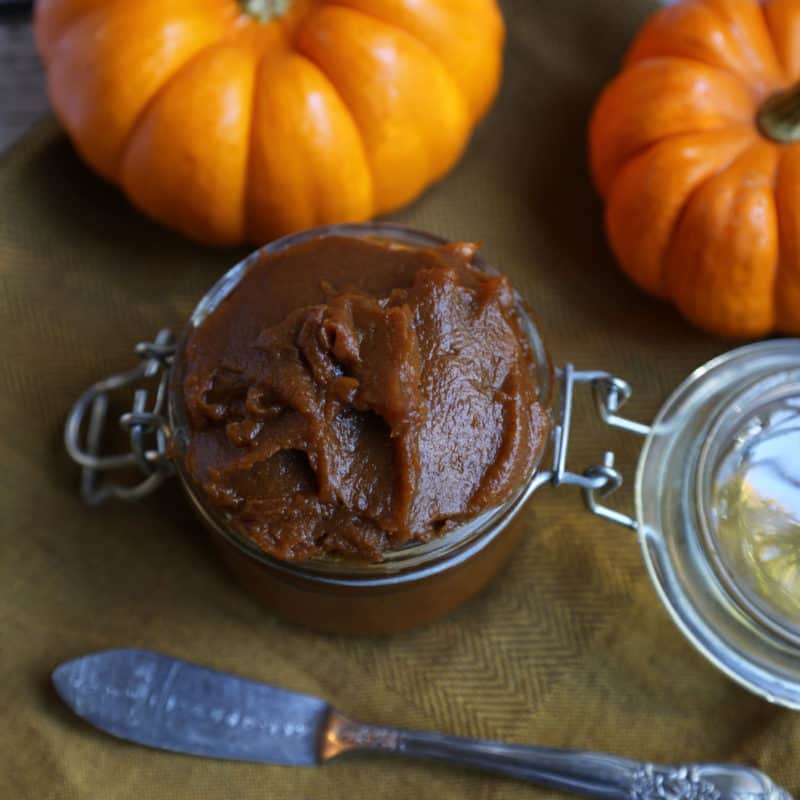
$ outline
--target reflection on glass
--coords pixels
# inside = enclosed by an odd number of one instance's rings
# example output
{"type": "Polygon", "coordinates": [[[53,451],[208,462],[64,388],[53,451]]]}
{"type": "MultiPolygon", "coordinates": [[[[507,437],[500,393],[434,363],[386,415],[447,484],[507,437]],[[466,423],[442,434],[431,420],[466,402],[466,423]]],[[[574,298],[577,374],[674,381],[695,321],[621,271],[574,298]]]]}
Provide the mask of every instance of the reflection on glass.
{"type": "Polygon", "coordinates": [[[750,594],[767,613],[793,626],[800,626],[800,398],[791,396],[765,405],[741,428],[717,466],[713,492],[713,514],[717,537],[724,559],[741,589],[750,594]]]}

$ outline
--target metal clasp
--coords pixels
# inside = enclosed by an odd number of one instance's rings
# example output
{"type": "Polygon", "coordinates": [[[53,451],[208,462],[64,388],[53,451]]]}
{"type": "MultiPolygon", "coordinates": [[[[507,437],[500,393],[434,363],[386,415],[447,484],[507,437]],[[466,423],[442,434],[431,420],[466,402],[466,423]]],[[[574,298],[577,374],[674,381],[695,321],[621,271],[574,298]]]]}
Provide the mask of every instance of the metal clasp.
{"type": "Polygon", "coordinates": [[[601,517],[634,530],[638,528],[637,520],[626,514],[601,504],[597,498],[604,498],[616,491],[623,484],[623,476],[614,466],[615,457],[612,451],[605,451],[601,464],[588,467],[580,474],[568,470],[566,465],[571,426],[574,391],[575,385],[587,383],[591,385],[598,414],[604,422],[610,426],[645,436],[650,432],[650,426],[619,416],[617,412],[631,395],[631,388],[624,380],[602,371],[576,371],[570,363],[557,370],[557,376],[561,384],[561,397],[559,417],[553,431],[553,464],[550,470],[540,472],[535,481],[534,489],[547,483],[553,486],[570,485],[579,487],[588,510],[601,517]]]}
{"type": "Polygon", "coordinates": [[[127,500],[137,500],[154,490],[175,470],[168,454],[170,430],[163,412],[166,406],[169,372],[175,350],[174,337],[168,329],[159,332],[153,343],[138,343],[135,350],[143,362],[134,369],[113,375],[95,384],[80,397],[73,407],[66,421],[64,439],[67,451],[71,458],[82,467],[81,494],[86,503],[96,505],[111,497],[127,500]],[[130,446],[129,452],[101,454],[106,426],[111,393],[125,387],[132,387],[157,378],[158,382],[152,402],[148,407],[149,393],[146,387],[134,388],[132,410],[119,416],[119,425],[128,435],[130,446]],[[136,467],[145,477],[139,481],[122,483],[112,479],[108,473],[136,467]]]}

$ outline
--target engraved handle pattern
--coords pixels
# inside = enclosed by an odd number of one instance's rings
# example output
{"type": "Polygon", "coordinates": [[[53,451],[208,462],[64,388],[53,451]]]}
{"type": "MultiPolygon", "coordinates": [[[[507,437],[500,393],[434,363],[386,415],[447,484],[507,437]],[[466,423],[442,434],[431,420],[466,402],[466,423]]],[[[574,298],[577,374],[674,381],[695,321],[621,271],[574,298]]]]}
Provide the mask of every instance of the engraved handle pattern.
{"type": "Polygon", "coordinates": [[[326,760],[351,751],[377,752],[438,761],[484,770],[586,796],[614,800],[792,800],[788,793],[760,771],[748,767],[724,764],[698,764],[682,766],[666,766],[642,763],[605,754],[540,747],[501,744],[494,742],[361,724],[332,712],[322,745],[322,757],[326,760]]]}

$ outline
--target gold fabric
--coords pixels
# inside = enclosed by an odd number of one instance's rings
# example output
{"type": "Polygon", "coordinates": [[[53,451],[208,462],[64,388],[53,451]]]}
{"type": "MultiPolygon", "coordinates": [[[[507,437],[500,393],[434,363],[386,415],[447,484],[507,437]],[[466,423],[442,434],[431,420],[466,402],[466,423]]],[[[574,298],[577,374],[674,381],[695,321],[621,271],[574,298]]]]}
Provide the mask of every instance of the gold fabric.
{"type": "MultiPolygon", "coordinates": [[[[222,762],[161,753],[116,741],[74,718],[50,689],[48,675],[56,663],[88,652],[120,646],[146,647],[323,697],[362,720],[519,742],[601,750],[654,761],[732,760],[759,765],[794,792],[800,791],[800,718],[741,690],[697,654],[668,618],[646,576],[635,535],[584,513],[577,491],[543,489],[525,510],[526,536],[508,568],[488,589],[452,616],[424,629],[384,638],[352,638],[315,634],[275,620],[240,590],[220,564],[175,481],[144,502],[85,508],[78,497],[78,474],[62,450],[62,424],[71,403],[90,383],[135,363],[132,346],[164,325],[179,329],[198,298],[243,252],[209,250],[189,243],[142,218],[116,191],[89,172],[51,121],[43,123],[0,162],[0,370],[1,524],[0,591],[0,798],[271,798],[509,798],[558,795],[509,780],[429,765],[366,757],[305,769],[222,762]]],[[[634,0],[509,1],[503,4],[508,24],[507,70],[500,98],[455,172],[394,219],[454,239],[480,240],[487,259],[509,274],[537,311],[555,363],[608,369],[629,379],[636,389],[628,413],[646,421],[688,371],[730,346],[694,330],[667,307],[642,295],[618,271],[604,241],[601,207],[588,178],[585,129],[591,105],[650,6],[634,0]]],[[[633,476],[639,442],[633,435],[609,432],[595,421],[587,397],[579,398],[571,459],[576,468],[597,462],[604,447],[614,447],[624,473],[633,476]]],[[[631,508],[629,489],[618,500],[631,508]]]]}

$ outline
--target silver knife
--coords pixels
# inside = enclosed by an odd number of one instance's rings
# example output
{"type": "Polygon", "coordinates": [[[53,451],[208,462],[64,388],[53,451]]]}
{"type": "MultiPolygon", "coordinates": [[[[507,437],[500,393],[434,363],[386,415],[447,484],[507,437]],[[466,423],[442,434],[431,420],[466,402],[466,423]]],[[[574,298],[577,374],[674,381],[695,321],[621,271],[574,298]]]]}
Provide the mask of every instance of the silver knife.
{"type": "Polygon", "coordinates": [[[65,703],[78,715],[96,727],[119,738],[154,748],[201,756],[295,766],[315,766],[355,750],[439,761],[480,769],[605,800],[789,800],[792,796],[757,769],[730,764],[654,765],[597,753],[499,743],[360,723],[348,719],[319,698],[274,687],[202,667],[158,653],[134,649],[120,649],[88,655],[59,665],[52,675],[54,686],[65,703]]]}

